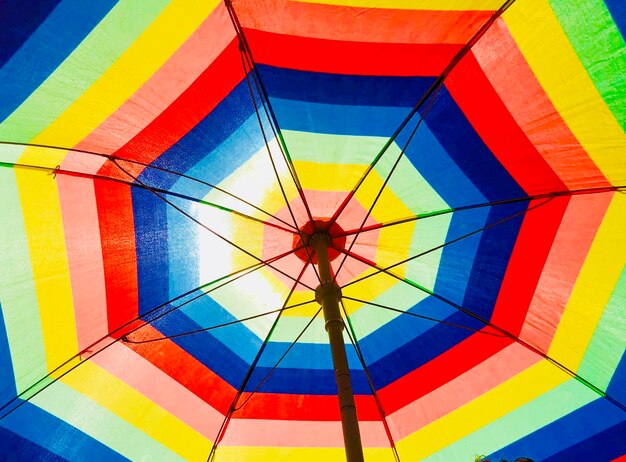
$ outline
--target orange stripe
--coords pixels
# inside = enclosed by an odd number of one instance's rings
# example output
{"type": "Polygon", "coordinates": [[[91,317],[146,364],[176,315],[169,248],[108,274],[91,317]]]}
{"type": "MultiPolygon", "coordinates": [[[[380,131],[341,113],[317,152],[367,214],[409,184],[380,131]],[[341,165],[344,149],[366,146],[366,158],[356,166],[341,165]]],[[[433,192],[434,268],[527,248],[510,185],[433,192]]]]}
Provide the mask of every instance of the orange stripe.
{"type": "MultiPolygon", "coordinates": [[[[340,448],[344,447],[341,425],[340,421],[304,421],[282,420],[274,421],[250,419],[232,419],[222,442],[222,446],[258,446],[281,447],[297,447],[340,448]]],[[[359,427],[363,446],[371,448],[388,448],[390,444],[381,421],[359,421],[359,427]]],[[[334,396],[334,405],[338,406],[334,396]]]]}
{"type": "Polygon", "coordinates": [[[492,389],[541,360],[539,356],[517,344],[512,344],[484,361],[464,374],[454,379],[390,415],[388,420],[394,439],[398,441],[419,429],[431,423],[471,401],[492,389]]]}
{"type": "Polygon", "coordinates": [[[543,351],[548,351],[554,335],[579,273],[582,267],[601,222],[614,194],[602,194],[571,197],[568,207],[562,220],[532,300],[520,336],[524,339],[543,351]]]}
{"type": "Polygon", "coordinates": [[[560,197],[542,205],[545,200],[531,201],[528,205],[528,209],[536,208],[525,215],[514,247],[511,253],[506,271],[500,287],[498,296],[491,319],[493,324],[506,330],[514,335],[519,335],[531,301],[536,290],[538,282],[545,268],[545,264],[569,203],[570,197],[560,197]]]}
{"type": "Polygon", "coordinates": [[[243,27],[290,35],[348,41],[390,43],[424,43],[453,44],[466,43],[471,37],[493,14],[489,11],[459,11],[407,10],[372,8],[363,8],[291,2],[286,0],[237,0],[234,4],[234,8],[243,27]]]}
{"type": "MultiPolygon", "coordinates": [[[[121,148],[155,119],[185,91],[220,54],[233,39],[235,32],[224,5],[220,4],[216,8],[190,37],[146,83],[109,117],[77,145],[77,149],[88,150],[110,154],[121,148]]],[[[69,153],[63,164],[64,168],[73,169],[80,167],[81,171],[96,173],[105,161],[101,158],[85,156],[79,153],[69,153]]]]}
{"type": "Polygon", "coordinates": [[[517,123],[545,160],[569,189],[608,186],[608,182],[572,133],[544,91],[519,49],[503,20],[499,19],[480,40],[473,49],[473,53],[486,76],[517,123]]]}
{"type": "Polygon", "coordinates": [[[140,355],[118,342],[103,353],[93,358],[94,362],[142,394],[186,424],[211,440],[214,438],[223,420],[224,416],[191,391],[164,373],[140,355]]]}
{"type": "Polygon", "coordinates": [[[95,341],[108,333],[106,294],[104,283],[104,271],[95,194],[93,182],[88,179],[59,175],[57,181],[59,192],[68,260],[70,272],[79,350],[82,350],[95,341]]]}
{"type": "Polygon", "coordinates": [[[497,356],[500,351],[508,347],[513,342],[509,338],[499,337],[477,333],[454,346],[429,362],[407,374],[401,378],[379,390],[379,395],[386,411],[392,413],[418,399],[431,393],[435,390],[454,380],[459,376],[466,373],[493,356],[497,356]]]}

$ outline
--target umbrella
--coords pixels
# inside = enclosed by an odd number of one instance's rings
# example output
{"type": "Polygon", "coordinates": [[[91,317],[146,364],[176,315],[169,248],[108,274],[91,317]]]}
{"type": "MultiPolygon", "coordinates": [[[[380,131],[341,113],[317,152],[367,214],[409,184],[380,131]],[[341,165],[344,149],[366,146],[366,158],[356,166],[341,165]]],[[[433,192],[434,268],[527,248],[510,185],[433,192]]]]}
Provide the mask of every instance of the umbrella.
{"type": "Polygon", "coordinates": [[[626,7],[618,0],[203,0],[142,1],[6,0],[0,4],[0,237],[0,451],[7,460],[346,460],[430,460],[623,460],[626,450],[626,195],[626,44],[626,7]]]}

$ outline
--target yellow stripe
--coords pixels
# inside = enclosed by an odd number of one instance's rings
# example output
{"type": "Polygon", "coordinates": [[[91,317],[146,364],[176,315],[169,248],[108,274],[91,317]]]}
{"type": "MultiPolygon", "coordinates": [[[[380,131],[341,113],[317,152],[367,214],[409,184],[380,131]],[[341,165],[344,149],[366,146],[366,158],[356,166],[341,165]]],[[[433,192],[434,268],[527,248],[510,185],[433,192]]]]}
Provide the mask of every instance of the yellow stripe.
{"type": "Polygon", "coordinates": [[[217,5],[220,0],[174,0],[113,65],[77,100],[54,122],[32,142],[40,142],[63,139],[66,145],[76,144],[108,117],[145,83],[183,43],[217,5]]]}
{"type": "Polygon", "coordinates": [[[624,222],[626,215],[626,196],[617,193],[612,200],[577,280],[548,353],[573,370],[578,369],[597,325],[610,298],[613,290],[626,264],[626,241],[624,229],[624,222]]]}
{"type": "Polygon", "coordinates": [[[467,11],[474,10],[480,10],[493,11],[499,9],[503,2],[502,0],[295,0],[302,3],[313,3],[356,7],[419,10],[467,11]]]}
{"type": "MultiPolygon", "coordinates": [[[[298,462],[318,462],[323,460],[325,462],[345,462],[346,458],[344,448],[279,448],[257,447],[236,447],[220,446],[217,451],[216,458],[216,462],[228,462],[232,461],[243,462],[247,461],[254,462],[297,461],[298,462]]],[[[393,462],[394,458],[390,448],[364,448],[364,457],[367,462],[393,462]]]]}
{"type": "Polygon", "coordinates": [[[504,15],[506,23],[522,53],[555,107],[581,144],[608,179],[614,184],[622,184],[626,179],[626,164],[623,160],[626,149],[626,135],[603,100],[570,44],[550,6],[546,0],[535,0],[527,3],[519,2],[513,5],[504,15]]]}
{"type": "Polygon", "coordinates": [[[62,379],[63,382],[115,414],[171,450],[188,460],[205,460],[211,449],[212,445],[210,441],[192,428],[185,424],[144,396],[103,369],[91,362],[87,362],[62,379]]]}
{"type": "Polygon", "coordinates": [[[43,172],[23,171],[16,168],[15,173],[20,194],[21,203],[33,274],[38,301],[48,370],[55,368],[78,351],[69,270],[66,251],[60,204],[56,183],[52,176],[43,172]]]}
{"type": "MultiPolygon", "coordinates": [[[[310,162],[296,161],[295,163],[302,185],[315,185],[315,189],[319,191],[339,191],[347,194],[359,180],[365,168],[363,165],[343,164],[322,164],[310,162]]],[[[372,213],[372,218],[377,221],[382,221],[377,213],[384,214],[384,216],[405,217],[413,215],[412,211],[408,209],[390,188],[385,188],[372,213]]],[[[373,200],[382,188],[383,180],[377,171],[373,170],[356,193],[355,197],[365,211],[369,209],[373,200]]],[[[409,229],[407,242],[410,242],[410,231],[409,229]]]]}
{"type": "Polygon", "coordinates": [[[426,426],[397,443],[401,455],[406,454],[411,456],[412,460],[421,460],[442,449],[529,402],[570,379],[570,377],[546,361],[542,361],[474,400],[426,426]]]}

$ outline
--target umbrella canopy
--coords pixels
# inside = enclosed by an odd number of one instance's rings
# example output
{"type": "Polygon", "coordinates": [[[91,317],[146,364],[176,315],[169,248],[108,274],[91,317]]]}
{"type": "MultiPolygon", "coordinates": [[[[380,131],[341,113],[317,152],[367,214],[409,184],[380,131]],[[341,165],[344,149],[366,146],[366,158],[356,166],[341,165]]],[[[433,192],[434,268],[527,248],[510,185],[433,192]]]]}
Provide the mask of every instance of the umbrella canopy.
{"type": "Polygon", "coordinates": [[[314,291],[321,282],[312,236],[324,234],[334,281],[341,289],[343,333],[366,461],[471,461],[482,454],[491,460],[524,456],[539,460],[622,460],[626,452],[626,50],[626,4],[617,0],[151,0],[4,0],[0,5],[0,370],[0,451],[12,460],[345,460],[330,345],[314,291]]]}

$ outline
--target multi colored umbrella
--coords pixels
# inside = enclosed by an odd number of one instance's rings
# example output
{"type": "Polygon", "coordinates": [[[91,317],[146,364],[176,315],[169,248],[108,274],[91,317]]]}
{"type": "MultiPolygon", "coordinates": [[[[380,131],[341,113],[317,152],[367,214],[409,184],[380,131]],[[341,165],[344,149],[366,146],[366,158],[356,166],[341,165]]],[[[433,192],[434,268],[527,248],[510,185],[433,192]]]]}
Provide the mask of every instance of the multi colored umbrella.
{"type": "Polygon", "coordinates": [[[159,0],[6,0],[0,3],[0,372],[0,450],[4,460],[161,460],[276,461],[345,460],[336,372],[347,426],[353,398],[365,460],[456,461],[526,457],[539,461],[626,460],[626,44],[626,4],[617,0],[159,0]],[[347,368],[333,362],[328,333],[336,339],[334,359],[347,358],[347,368]]]}

